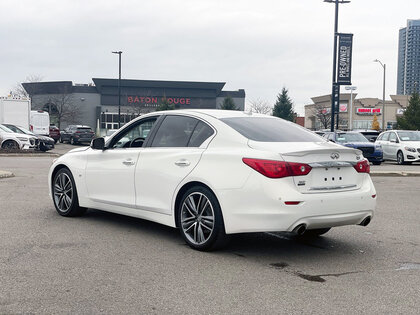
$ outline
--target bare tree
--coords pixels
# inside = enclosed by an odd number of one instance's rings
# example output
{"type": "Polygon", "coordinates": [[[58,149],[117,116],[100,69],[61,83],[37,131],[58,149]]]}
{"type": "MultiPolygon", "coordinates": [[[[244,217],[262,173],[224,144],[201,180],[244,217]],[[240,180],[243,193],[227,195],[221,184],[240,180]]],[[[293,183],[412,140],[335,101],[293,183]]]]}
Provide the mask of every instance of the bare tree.
{"type": "Polygon", "coordinates": [[[312,112],[315,117],[315,119],[321,123],[321,125],[324,129],[328,129],[330,125],[331,119],[331,115],[330,108],[317,104],[312,108],[312,112]]]}
{"type": "Polygon", "coordinates": [[[268,114],[269,114],[272,112],[273,108],[269,104],[267,101],[259,99],[255,99],[257,100],[253,100],[249,101],[250,107],[251,107],[251,111],[255,113],[268,114]]]}
{"type": "Polygon", "coordinates": [[[29,75],[21,82],[17,82],[14,86],[11,91],[11,93],[13,96],[24,97],[30,97],[32,93],[30,92],[32,91],[26,91],[22,85],[22,83],[40,82],[41,81],[43,80],[43,76],[34,74],[30,75],[29,75]]]}
{"type": "Polygon", "coordinates": [[[56,116],[58,127],[60,128],[61,123],[65,122],[70,124],[75,123],[81,118],[82,112],[82,108],[79,104],[75,103],[73,98],[73,94],[65,92],[60,94],[52,95],[49,99],[47,105],[43,105],[49,107],[48,110],[52,116],[56,116]]]}

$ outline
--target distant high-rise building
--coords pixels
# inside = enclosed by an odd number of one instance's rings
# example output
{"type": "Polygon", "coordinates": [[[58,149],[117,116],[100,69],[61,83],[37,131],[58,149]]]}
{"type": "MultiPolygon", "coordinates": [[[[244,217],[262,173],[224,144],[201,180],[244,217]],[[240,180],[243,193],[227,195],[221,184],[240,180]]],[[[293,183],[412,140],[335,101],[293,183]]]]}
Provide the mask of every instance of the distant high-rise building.
{"type": "Polygon", "coordinates": [[[397,94],[411,94],[415,88],[419,92],[420,82],[420,20],[407,20],[407,27],[401,28],[399,31],[398,65],[397,82],[397,94]]]}

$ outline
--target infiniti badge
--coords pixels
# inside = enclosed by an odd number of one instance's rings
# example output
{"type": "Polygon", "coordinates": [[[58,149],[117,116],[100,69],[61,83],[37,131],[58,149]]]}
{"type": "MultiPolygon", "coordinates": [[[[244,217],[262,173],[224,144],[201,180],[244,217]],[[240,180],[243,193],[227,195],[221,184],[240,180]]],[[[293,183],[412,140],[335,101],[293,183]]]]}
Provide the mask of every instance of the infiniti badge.
{"type": "Polygon", "coordinates": [[[340,157],[339,153],[335,152],[333,153],[331,153],[330,157],[333,159],[338,159],[340,157]]]}

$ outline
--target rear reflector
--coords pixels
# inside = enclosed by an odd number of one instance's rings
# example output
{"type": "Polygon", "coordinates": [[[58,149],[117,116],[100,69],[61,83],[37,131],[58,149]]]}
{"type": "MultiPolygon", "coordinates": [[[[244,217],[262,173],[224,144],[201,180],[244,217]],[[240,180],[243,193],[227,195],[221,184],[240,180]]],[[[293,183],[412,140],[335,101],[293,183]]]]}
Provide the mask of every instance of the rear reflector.
{"type": "Polygon", "coordinates": [[[354,167],[357,172],[362,173],[370,173],[370,165],[368,160],[365,160],[358,162],[354,167]]]}
{"type": "Polygon", "coordinates": [[[313,169],[309,165],[301,163],[286,162],[284,161],[267,160],[248,158],[242,158],[244,163],[260,173],[265,176],[271,178],[280,178],[292,176],[301,176],[306,175],[313,169]]]}
{"type": "Polygon", "coordinates": [[[300,204],[300,201],[285,201],[284,203],[287,205],[296,205],[300,204]]]}

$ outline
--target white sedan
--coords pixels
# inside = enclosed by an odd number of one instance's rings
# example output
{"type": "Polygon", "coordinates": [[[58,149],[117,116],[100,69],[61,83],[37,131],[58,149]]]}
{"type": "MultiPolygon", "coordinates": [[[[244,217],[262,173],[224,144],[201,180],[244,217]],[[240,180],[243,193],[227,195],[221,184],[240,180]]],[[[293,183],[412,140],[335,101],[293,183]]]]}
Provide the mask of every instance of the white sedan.
{"type": "Polygon", "coordinates": [[[332,227],[347,225],[367,225],[371,220],[376,204],[376,192],[369,175],[369,164],[360,151],[332,143],[293,123],[274,117],[235,111],[213,110],[177,110],[152,113],[139,117],[117,131],[106,141],[102,138],[93,139],[91,147],[74,149],[56,160],[51,167],[49,175],[50,195],[59,214],[63,216],[74,216],[83,214],[87,208],[94,208],[149,220],[179,228],[184,239],[193,249],[210,250],[222,246],[230,233],[288,231],[303,235],[314,236],[324,234],[332,227]]]}

